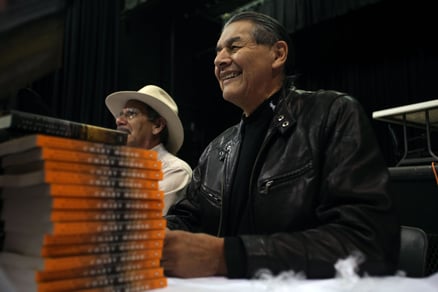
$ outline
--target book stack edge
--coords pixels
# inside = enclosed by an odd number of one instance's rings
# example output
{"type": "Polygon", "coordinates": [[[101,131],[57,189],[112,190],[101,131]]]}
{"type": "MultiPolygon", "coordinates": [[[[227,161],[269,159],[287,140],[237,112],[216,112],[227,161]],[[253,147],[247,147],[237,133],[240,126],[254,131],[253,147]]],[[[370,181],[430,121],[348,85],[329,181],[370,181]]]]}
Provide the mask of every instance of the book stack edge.
{"type": "Polygon", "coordinates": [[[161,164],[155,151],[124,146],[112,140],[108,143],[92,141],[84,138],[63,137],[45,133],[29,133],[0,143],[1,174],[0,179],[2,206],[1,219],[3,224],[4,240],[0,258],[0,268],[8,281],[3,287],[11,287],[15,291],[141,291],[168,286],[160,262],[166,225],[162,213],[164,202],[164,194],[159,188],[159,182],[162,178],[161,164]]]}

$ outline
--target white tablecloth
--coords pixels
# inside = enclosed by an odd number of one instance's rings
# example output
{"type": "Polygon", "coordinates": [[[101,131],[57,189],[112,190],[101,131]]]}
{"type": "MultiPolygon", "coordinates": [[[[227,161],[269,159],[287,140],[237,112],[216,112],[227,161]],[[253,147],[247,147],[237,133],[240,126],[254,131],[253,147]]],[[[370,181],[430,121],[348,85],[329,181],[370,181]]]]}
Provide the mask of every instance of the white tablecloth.
{"type": "Polygon", "coordinates": [[[400,276],[384,277],[364,277],[338,278],[323,280],[309,280],[292,278],[275,278],[264,280],[232,280],[220,277],[197,278],[191,279],[168,278],[168,286],[164,288],[151,290],[155,292],[212,292],[216,291],[237,292],[284,292],[288,291],[299,292],[364,292],[438,292],[438,273],[426,278],[408,278],[400,276]]]}
{"type": "MultiPolygon", "coordinates": [[[[285,292],[289,291],[298,292],[397,292],[438,292],[438,273],[425,278],[409,278],[401,276],[381,277],[364,277],[360,278],[354,275],[346,277],[345,276],[332,279],[320,280],[308,280],[286,275],[268,278],[261,280],[241,280],[229,279],[222,277],[213,277],[184,279],[167,277],[168,284],[167,287],[147,291],[162,292],[215,292],[219,291],[230,292],[285,292]]],[[[0,266],[0,292],[29,292],[10,288],[8,276],[0,266]]]]}

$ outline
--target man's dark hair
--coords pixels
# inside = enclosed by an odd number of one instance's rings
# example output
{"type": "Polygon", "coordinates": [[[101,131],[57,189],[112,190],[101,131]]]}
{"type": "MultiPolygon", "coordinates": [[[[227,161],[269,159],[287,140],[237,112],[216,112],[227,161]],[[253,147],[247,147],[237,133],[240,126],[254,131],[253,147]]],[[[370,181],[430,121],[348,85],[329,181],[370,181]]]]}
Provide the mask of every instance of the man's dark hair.
{"type": "Polygon", "coordinates": [[[294,56],[291,38],[288,33],[284,26],[280,24],[277,20],[270,16],[258,12],[252,11],[244,11],[231,16],[224,25],[224,29],[228,25],[234,22],[241,21],[251,21],[254,25],[254,29],[252,33],[254,39],[257,44],[272,45],[276,42],[281,40],[286,42],[288,46],[288,53],[287,60],[285,66],[285,74],[292,74],[294,56]]]}

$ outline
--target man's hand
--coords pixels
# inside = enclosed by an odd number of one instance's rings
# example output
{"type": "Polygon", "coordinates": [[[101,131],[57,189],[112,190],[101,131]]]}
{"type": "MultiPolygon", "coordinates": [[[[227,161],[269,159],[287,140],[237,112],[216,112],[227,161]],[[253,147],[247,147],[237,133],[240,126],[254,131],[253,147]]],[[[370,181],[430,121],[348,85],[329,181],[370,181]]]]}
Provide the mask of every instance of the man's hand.
{"type": "Polygon", "coordinates": [[[201,233],[193,233],[182,231],[175,231],[167,230],[164,242],[163,253],[161,264],[164,269],[167,276],[187,278],[193,277],[226,276],[226,267],[224,255],[224,239],[201,233]]]}

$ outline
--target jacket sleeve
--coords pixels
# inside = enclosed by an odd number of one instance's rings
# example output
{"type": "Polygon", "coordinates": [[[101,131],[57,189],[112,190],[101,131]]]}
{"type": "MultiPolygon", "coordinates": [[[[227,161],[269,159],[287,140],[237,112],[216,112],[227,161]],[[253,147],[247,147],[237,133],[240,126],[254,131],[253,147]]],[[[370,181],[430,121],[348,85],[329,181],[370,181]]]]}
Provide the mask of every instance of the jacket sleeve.
{"type": "Polygon", "coordinates": [[[313,209],[317,223],[311,228],[305,228],[291,232],[282,232],[264,235],[246,235],[241,237],[246,254],[247,268],[247,277],[253,277],[262,267],[274,273],[289,270],[303,273],[310,278],[320,278],[333,277],[336,272],[334,266],[338,260],[354,255],[360,255],[360,272],[375,275],[393,274],[396,268],[399,250],[399,235],[400,229],[388,189],[389,175],[371,126],[359,103],[349,97],[343,96],[335,99],[328,109],[326,121],[320,125],[318,133],[313,138],[320,146],[314,162],[317,179],[313,191],[308,194],[315,197],[313,209]]]}

